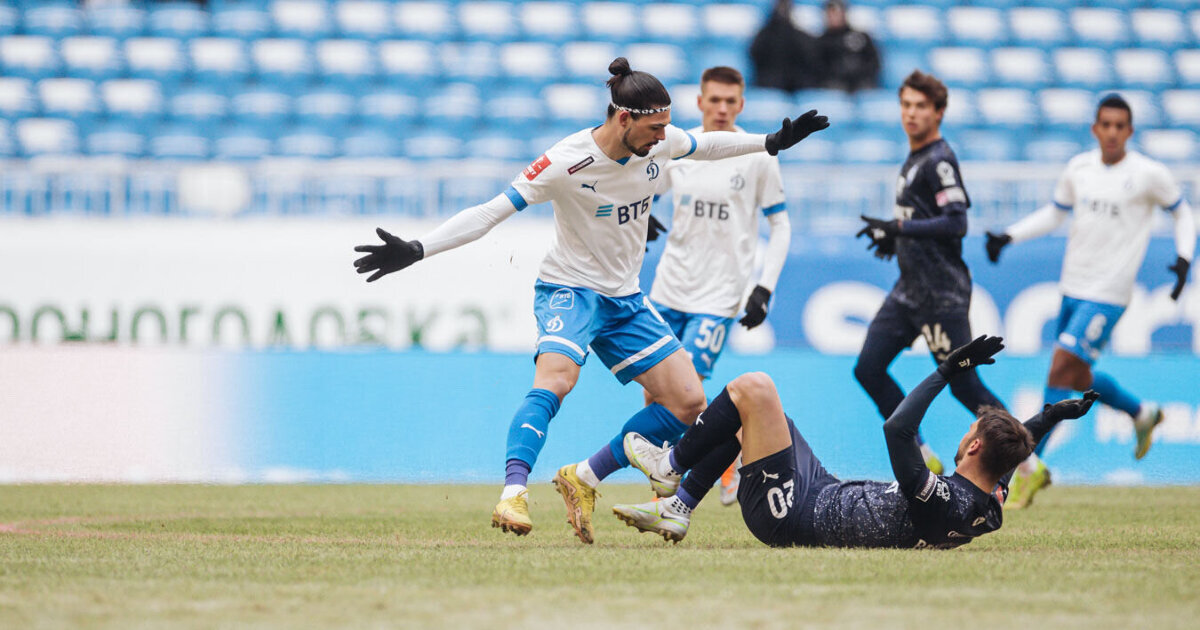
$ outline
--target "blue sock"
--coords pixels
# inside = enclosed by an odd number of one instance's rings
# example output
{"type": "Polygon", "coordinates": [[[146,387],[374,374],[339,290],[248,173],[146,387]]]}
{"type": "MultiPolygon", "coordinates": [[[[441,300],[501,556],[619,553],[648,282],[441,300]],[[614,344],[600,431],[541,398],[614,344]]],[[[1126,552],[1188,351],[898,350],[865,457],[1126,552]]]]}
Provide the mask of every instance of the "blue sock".
{"type": "Polygon", "coordinates": [[[1100,396],[1099,401],[1136,417],[1141,407],[1141,401],[1135,396],[1120,386],[1111,376],[1105,373],[1095,372],[1092,387],[1100,396]]]}
{"type": "Polygon", "coordinates": [[[556,394],[544,389],[531,389],[524,399],[512,420],[507,438],[506,462],[518,461],[525,463],[529,468],[523,471],[506,463],[506,484],[515,484],[524,485],[531,470],[544,444],[550,421],[559,409],[560,402],[556,394]]]}
{"type": "Polygon", "coordinates": [[[675,496],[679,498],[682,502],[690,508],[695,509],[698,505],[701,499],[694,498],[684,487],[680,486],[676,491],[675,496]]]}
{"type": "Polygon", "coordinates": [[[506,462],[506,468],[505,485],[527,485],[528,477],[531,471],[531,466],[527,463],[518,459],[511,459],[506,462]]]}
{"type": "Polygon", "coordinates": [[[598,479],[602,480],[623,467],[615,458],[609,445],[605,444],[603,447],[588,459],[588,464],[591,469],[598,479]]]}
{"type": "MultiPolygon", "coordinates": [[[[622,447],[624,436],[629,433],[638,433],[655,445],[660,445],[664,442],[675,443],[689,427],[681,422],[668,410],[660,404],[652,403],[633,415],[624,425],[618,435],[610,441],[609,448],[618,465],[622,468],[630,465],[622,447]]],[[[601,471],[594,469],[598,477],[602,479],[601,471]]]]}
{"type": "MultiPolygon", "coordinates": [[[[1069,389],[1046,386],[1044,393],[1044,404],[1051,405],[1074,396],[1074,392],[1069,389]]],[[[1035,447],[1034,452],[1040,457],[1054,429],[1051,429],[1035,447]]]]}

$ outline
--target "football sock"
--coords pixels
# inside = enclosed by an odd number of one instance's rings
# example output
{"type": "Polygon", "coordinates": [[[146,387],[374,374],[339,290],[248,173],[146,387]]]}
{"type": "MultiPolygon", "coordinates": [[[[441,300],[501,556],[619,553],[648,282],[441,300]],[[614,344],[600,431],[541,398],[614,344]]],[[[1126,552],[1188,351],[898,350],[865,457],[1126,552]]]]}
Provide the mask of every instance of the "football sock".
{"type": "Polygon", "coordinates": [[[507,438],[506,462],[517,460],[525,463],[528,467],[522,475],[521,469],[511,467],[506,464],[506,484],[519,483],[523,485],[545,442],[545,438],[550,421],[559,410],[560,402],[556,394],[548,390],[535,388],[530,390],[512,419],[507,438]]]}
{"type": "Polygon", "coordinates": [[[741,444],[735,435],[717,447],[704,457],[691,469],[681,483],[676,495],[691,508],[695,508],[719,479],[725,471],[736,459],[741,450],[741,444]]]}
{"type": "Polygon", "coordinates": [[[1092,387],[1100,396],[1099,401],[1105,404],[1125,412],[1132,416],[1136,417],[1141,406],[1141,401],[1135,396],[1119,385],[1110,375],[1100,372],[1095,372],[1092,387]]]}
{"type": "MultiPolygon", "coordinates": [[[[1052,405],[1063,400],[1070,398],[1074,395],[1073,391],[1069,389],[1046,386],[1044,390],[1044,405],[1052,405]]],[[[1035,447],[1034,454],[1041,456],[1053,432],[1052,428],[1041,440],[1035,447]]]]}
{"type": "Polygon", "coordinates": [[[671,511],[678,515],[689,517],[690,516],[694,507],[689,505],[677,495],[662,500],[671,511]]]}
{"type": "MultiPolygon", "coordinates": [[[[576,469],[576,475],[582,483],[594,489],[598,486],[601,480],[595,473],[593,468],[590,463],[590,457],[589,460],[585,460],[577,464],[576,469]]],[[[601,451],[606,452],[607,446],[601,451]]]]}
{"type": "MultiPolygon", "coordinates": [[[[730,441],[737,442],[736,434],[742,425],[740,415],[726,388],[722,390],[684,434],[670,454],[670,464],[676,471],[683,472],[689,470],[700,463],[708,455],[730,441]]],[[[732,457],[726,460],[709,485],[718,477],[733,459],[732,457]]]]}
{"type": "Polygon", "coordinates": [[[531,471],[531,466],[527,463],[518,459],[511,459],[506,462],[506,469],[505,482],[506,486],[513,485],[518,485],[523,486],[527,485],[528,477],[531,471]]]}
{"type": "Polygon", "coordinates": [[[522,484],[506,484],[503,489],[500,499],[501,501],[509,499],[521,493],[527,491],[527,487],[522,484]]]}
{"type": "MultiPolygon", "coordinates": [[[[624,451],[623,442],[625,434],[638,433],[657,446],[666,442],[674,444],[688,427],[677,419],[667,408],[657,403],[653,403],[640,410],[627,421],[618,434],[610,442],[608,447],[613,457],[620,468],[628,467],[629,463],[624,451]]],[[[596,467],[596,462],[592,462],[594,470],[599,478],[603,479],[616,469],[603,471],[596,467]]]]}

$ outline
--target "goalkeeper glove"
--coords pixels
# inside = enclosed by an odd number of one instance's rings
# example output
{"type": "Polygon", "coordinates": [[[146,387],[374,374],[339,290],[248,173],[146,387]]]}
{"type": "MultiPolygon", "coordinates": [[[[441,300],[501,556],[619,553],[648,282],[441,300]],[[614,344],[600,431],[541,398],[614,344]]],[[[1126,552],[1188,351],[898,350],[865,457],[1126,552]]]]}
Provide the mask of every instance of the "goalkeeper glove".
{"type": "Polygon", "coordinates": [[[364,252],[368,254],[354,261],[355,268],[359,274],[376,272],[367,278],[367,282],[372,282],[390,273],[404,269],[424,257],[423,247],[419,241],[405,241],[389,233],[381,228],[377,228],[376,233],[384,241],[384,245],[361,245],[354,248],[355,252],[364,252]]]}
{"type": "Polygon", "coordinates": [[[1176,283],[1170,295],[1171,299],[1177,301],[1185,285],[1190,267],[1190,262],[1178,255],[1174,264],[1166,268],[1176,274],[1177,278],[1176,283]]]}
{"type": "Polygon", "coordinates": [[[982,335],[976,339],[952,351],[942,363],[938,366],[937,371],[948,381],[958,374],[968,371],[979,365],[991,364],[995,362],[993,356],[1004,348],[1003,339],[998,337],[982,335]]]}
{"type": "Polygon", "coordinates": [[[792,119],[783,118],[780,130],[766,136],[764,148],[772,156],[795,145],[812,133],[829,127],[828,117],[821,115],[815,109],[807,112],[799,117],[792,119]]]}
{"type": "Polygon", "coordinates": [[[985,246],[989,260],[993,263],[997,263],[1003,248],[1011,243],[1012,237],[1004,232],[999,234],[988,231],[986,234],[987,240],[985,246]]]}
{"type": "Polygon", "coordinates": [[[746,315],[738,321],[748,329],[752,329],[762,323],[766,318],[768,310],[768,303],[771,296],[771,291],[758,284],[752,291],[747,301],[745,309],[746,315]]]}

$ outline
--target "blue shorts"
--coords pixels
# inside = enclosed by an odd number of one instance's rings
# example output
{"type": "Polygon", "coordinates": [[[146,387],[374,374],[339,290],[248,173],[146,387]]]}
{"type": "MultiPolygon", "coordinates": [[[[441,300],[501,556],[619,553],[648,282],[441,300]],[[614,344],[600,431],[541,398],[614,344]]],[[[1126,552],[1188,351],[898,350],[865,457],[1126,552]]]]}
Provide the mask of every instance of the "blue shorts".
{"type": "Polygon", "coordinates": [[[783,450],[745,465],[739,469],[741,479],[738,490],[738,499],[746,526],[757,539],[770,546],[781,547],[817,544],[813,524],[816,498],[820,491],[828,485],[838,483],[838,479],[826,471],[790,418],[787,421],[793,444],[783,450]]]}
{"type": "Polygon", "coordinates": [[[538,327],[537,353],[551,352],[566,355],[579,365],[584,364],[590,346],[622,384],[626,384],[682,347],[671,330],[641,293],[615,298],[604,296],[586,288],[570,287],[546,283],[539,280],[535,285],[534,311],[538,327]]]}
{"type": "Polygon", "coordinates": [[[1094,364],[1103,348],[1107,345],[1113,330],[1125,310],[1124,306],[1088,301],[1064,296],[1056,326],[1056,345],[1076,356],[1090,365],[1094,364]]]}
{"type": "Polygon", "coordinates": [[[728,338],[735,320],[731,318],[712,315],[682,312],[651,302],[654,307],[671,329],[691,358],[697,372],[702,379],[710,378],[714,366],[728,338]]]}

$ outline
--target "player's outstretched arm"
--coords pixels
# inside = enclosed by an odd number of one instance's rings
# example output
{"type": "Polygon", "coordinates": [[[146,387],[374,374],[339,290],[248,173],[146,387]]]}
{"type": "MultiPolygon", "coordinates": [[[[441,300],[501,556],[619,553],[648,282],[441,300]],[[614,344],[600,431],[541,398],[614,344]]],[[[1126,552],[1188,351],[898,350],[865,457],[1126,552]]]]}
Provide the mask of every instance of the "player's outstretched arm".
{"type": "Polygon", "coordinates": [[[1175,223],[1175,237],[1177,261],[1167,268],[1176,275],[1176,283],[1171,293],[1171,299],[1177,300],[1182,291],[1187,280],[1190,265],[1190,261],[1194,259],[1197,231],[1191,207],[1186,200],[1182,198],[1171,212],[1175,223]]]}
{"type": "Polygon", "coordinates": [[[828,117],[818,114],[817,110],[813,109],[796,118],[790,119],[783,119],[780,130],[766,136],[764,145],[767,152],[773,156],[797,144],[811,134],[829,127],[828,117]]]}
{"type": "Polygon", "coordinates": [[[375,272],[367,278],[367,282],[372,282],[390,273],[403,269],[420,260],[424,257],[424,249],[419,241],[405,241],[393,235],[381,228],[377,228],[376,233],[383,242],[383,245],[365,245],[355,246],[354,251],[368,254],[354,261],[355,268],[359,274],[375,272]]]}
{"type": "Polygon", "coordinates": [[[1095,390],[1086,390],[1081,398],[1064,400],[1052,405],[1045,405],[1041,412],[1024,422],[1025,427],[1029,430],[1036,444],[1060,422],[1064,420],[1079,418],[1087,414],[1093,404],[1100,396],[1095,390]]]}
{"type": "Polygon", "coordinates": [[[985,246],[989,260],[993,263],[997,263],[1003,248],[1010,244],[1022,242],[1043,236],[1053,231],[1065,220],[1070,210],[1055,203],[1048,203],[1001,232],[987,232],[987,241],[985,246]]]}

